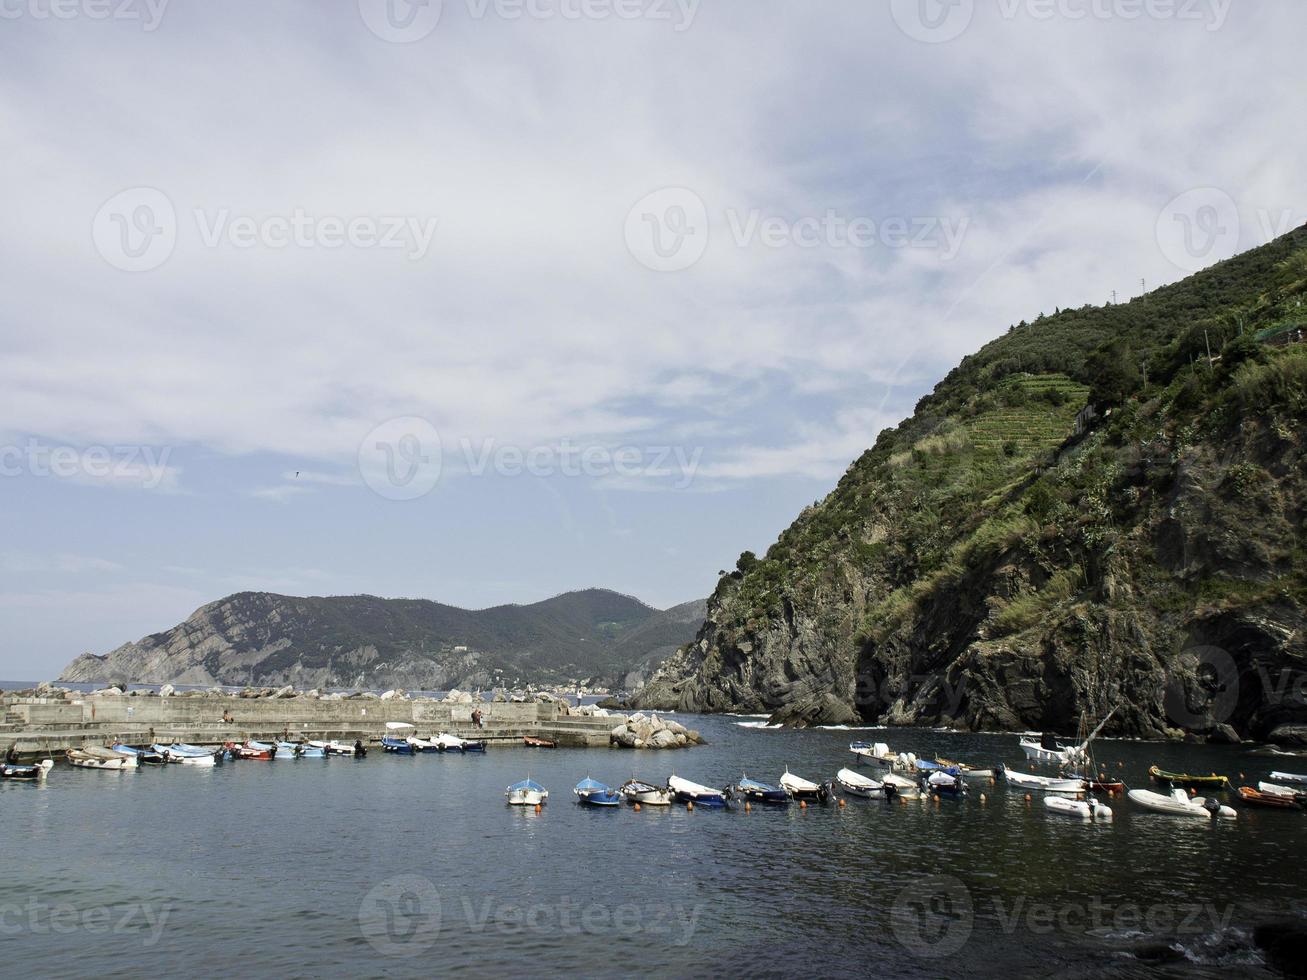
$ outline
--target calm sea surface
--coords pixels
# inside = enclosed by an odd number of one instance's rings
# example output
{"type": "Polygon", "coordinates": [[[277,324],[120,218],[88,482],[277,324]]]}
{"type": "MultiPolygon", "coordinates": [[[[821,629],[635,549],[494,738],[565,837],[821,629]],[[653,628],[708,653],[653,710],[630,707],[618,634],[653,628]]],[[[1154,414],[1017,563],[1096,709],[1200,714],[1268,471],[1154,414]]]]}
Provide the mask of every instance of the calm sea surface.
{"type": "MultiPolygon", "coordinates": [[[[850,799],[847,806],[720,811],[653,808],[595,811],[575,806],[570,788],[587,774],[615,786],[634,773],[659,783],[672,773],[717,786],[747,774],[774,783],[785,769],[822,781],[848,763],[851,737],[887,741],[895,750],[1020,766],[1017,738],[917,731],[762,731],[737,718],[680,718],[710,739],[708,747],[673,753],[591,750],[493,749],[484,756],[439,756],[228,763],[208,771],[177,766],[120,773],[56,769],[44,784],[0,784],[5,843],[0,911],[0,961],[26,975],[409,976],[456,968],[472,975],[784,973],[944,976],[1271,976],[1250,941],[1250,925],[1307,910],[1307,814],[1239,808],[1239,820],[1215,823],[1148,813],[1116,798],[1114,824],[1087,826],[1051,815],[1016,790],[981,782],[965,800],[898,804],[850,799]],[[551,801],[540,814],[504,806],[503,788],[529,774],[550,789],[551,801]]],[[[1307,759],[1231,747],[1163,746],[1107,741],[1098,744],[1100,767],[1145,787],[1147,765],[1227,774],[1252,785],[1272,769],[1307,771],[1307,759]]]]}

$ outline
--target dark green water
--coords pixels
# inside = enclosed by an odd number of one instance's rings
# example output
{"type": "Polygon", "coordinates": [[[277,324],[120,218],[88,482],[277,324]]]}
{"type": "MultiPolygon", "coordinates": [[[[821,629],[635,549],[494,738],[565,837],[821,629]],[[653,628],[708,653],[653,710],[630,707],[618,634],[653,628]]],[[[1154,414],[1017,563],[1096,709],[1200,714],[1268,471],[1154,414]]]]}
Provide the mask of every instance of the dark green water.
{"type": "MultiPolygon", "coordinates": [[[[591,811],[574,805],[570,787],[587,774],[615,785],[633,773],[659,782],[672,773],[720,786],[742,774],[775,782],[787,764],[796,774],[822,781],[853,760],[845,748],[852,737],[887,741],[895,750],[1021,767],[1016,737],[901,731],[776,731],[747,728],[731,718],[681,719],[704,731],[710,746],[678,753],[501,749],[480,757],[435,756],[230,763],[212,770],[173,767],[120,774],[57,768],[44,785],[0,785],[6,843],[0,917],[0,956],[27,975],[409,976],[456,968],[472,975],[787,973],[941,976],[1272,976],[1250,941],[1251,925],[1307,910],[1307,814],[1242,809],[1236,822],[1212,823],[1149,813],[1117,798],[1113,825],[1089,826],[1054,816],[1003,785],[976,784],[967,800],[897,804],[850,799],[847,806],[721,811],[670,809],[591,811]],[[505,807],[502,790],[528,773],[552,791],[541,814],[505,807]],[[1145,946],[1176,960],[1160,964],[1126,952],[1145,946]]],[[[1108,741],[1098,744],[1101,767],[1145,787],[1147,765],[1223,773],[1252,784],[1272,769],[1307,770],[1307,759],[1226,747],[1160,746],[1108,741]]]]}

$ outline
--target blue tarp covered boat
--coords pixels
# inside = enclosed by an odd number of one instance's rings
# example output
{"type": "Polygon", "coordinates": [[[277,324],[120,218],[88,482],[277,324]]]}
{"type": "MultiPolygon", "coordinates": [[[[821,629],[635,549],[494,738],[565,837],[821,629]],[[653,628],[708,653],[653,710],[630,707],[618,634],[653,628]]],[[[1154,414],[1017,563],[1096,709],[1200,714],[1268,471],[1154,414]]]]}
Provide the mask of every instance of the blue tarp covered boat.
{"type": "Polygon", "coordinates": [[[547,802],[549,793],[542,785],[528,778],[507,788],[505,795],[508,804],[518,806],[538,806],[547,802]]]}
{"type": "Polygon", "coordinates": [[[115,751],[125,754],[137,756],[139,764],[146,764],[161,765],[167,761],[161,753],[153,749],[139,749],[120,743],[112,743],[111,748],[115,751]]]}
{"type": "Polygon", "coordinates": [[[790,803],[788,793],[778,787],[742,776],[740,780],[736,785],[736,792],[747,801],[782,805],[790,803]]]}
{"type": "Polygon", "coordinates": [[[618,807],[622,799],[617,792],[610,787],[588,777],[576,785],[574,792],[581,804],[599,807],[618,807]]]}
{"type": "Polygon", "coordinates": [[[414,747],[404,738],[382,737],[382,748],[386,752],[412,755],[415,751],[414,747]]]}

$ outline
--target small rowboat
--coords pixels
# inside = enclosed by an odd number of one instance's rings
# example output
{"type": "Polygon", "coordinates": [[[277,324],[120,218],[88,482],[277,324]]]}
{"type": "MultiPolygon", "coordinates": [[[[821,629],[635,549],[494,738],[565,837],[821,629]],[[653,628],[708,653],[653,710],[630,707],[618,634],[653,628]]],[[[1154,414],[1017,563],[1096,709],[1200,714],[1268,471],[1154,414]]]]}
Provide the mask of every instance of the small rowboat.
{"type": "Polygon", "coordinates": [[[871,765],[884,770],[909,769],[916,763],[915,756],[909,753],[902,756],[890,750],[886,743],[870,743],[859,741],[850,743],[849,749],[857,758],[859,762],[871,765]]]}
{"type": "Polygon", "coordinates": [[[1128,796],[1132,801],[1152,811],[1182,816],[1214,818],[1237,818],[1237,813],[1233,808],[1202,797],[1189,798],[1182,789],[1176,788],[1168,795],[1145,790],[1130,790],[1128,796]]]}
{"type": "Polygon", "coordinates": [[[150,748],[162,757],[165,762],[169,763],[208,767],[214,766],[216,762],[214,751],[195,746],[177,743],[172,745],[154,744],[150,748]]]}
{"type": "Polygon", "coordinates": [[[668,788],[680,802],[692,803],[712,808],[723,808],[727,806],[727,796],[725,792],[672,775],[668,781],[668,788]]]}
{"type": "Polygon", "coordinates": [[[1307,787],[1307,775],[1274,771],[1270,773],[1270,778],[1273,782],[1298,784],[1307,787]]]}
{"type": "Polygon", "coordinates": [[[849,794],[866,798],[884,795],[884,784],[847,768],[843,768],[836,773],[836,781],[842,790],[849,794]]]}
{"type": "Polygon", "coordinates": [[[136,756],[139,765],[162,765],[167,761],[162,754],[152,748],[148,749],[139,749],[120,743],[115,743],[110,746],[113,751],[136,756]]]}
{"type": "Polygon", "coordinates": [[[328,756],[336,755],[341,756],[360,757],[366,755],[366,750],[363,746],[361,740],[353,744],[334,740],[330,741],[312,740],[307,743],[308,746],[320,749],[328,756]]]}
{"type": "Polygon", "coordinates": [[[1258,783],[1257,788],[1261,793],[1289,797],[1307,796],[1303,789],[1263,781],[1258,783]]]}
{"type": "Polygon", "coordinates": [[[1228,787],[1229,781],[1227,776],[1212,774],[1204,776],[1166,772],[1155,765],[1149,768],[1149,774],[1153,781],[1160,784],[1183,788],[1213,788],[1218,789],[1228,787]]]}
{"type": "Polygon", "coordinates": [[[432,740],[440,752],[485,752],[486,742],[463,739],[458,736],[442,732],[432,740]]]}
{"type": "Polygon", "coordinates": [[[1047,777],[1017,772],[1003,767],[1002,770],[1008,783],[1019,788],[1029,789],[1055,793],[1080,792],[1084,790],[1085,781],[1079,777],[1068,778],[1060,777],[1047,777]]]}
{"type": "Polygon", "coordinates": [[[549,794],[543,786],[528,778],[507,788],[505,794],[508,805],[515,806],[539,806],[547,802],[549,794]]]}
{"type": "MultiPolygon", "coordinates": [[[[991,768],[979,768],[955,761],[938,759],[934,763],[939,767],[947,769],[956,768],[964,778],[994,778],[995,770],[991,768]]],[[[918,762],[918,769],[922,764],[918,762]]]]}
{"type": "Polygon", "coordinates": [[[407,739],[403,738],[383,737],[381,741],[382,743],[383,751],[390,753],[413,755],[416,751],[407,739]]]}
{"type": "Polygon", "coordinates": [[[919,799],[921,795],[920,787],[915,781],[895,773],[887,773],[883,781],[883,790],[887,800],[897,796],[906,799],[919,799]]]}
{"type": "Polygon", "coordinates": [[[597,807],[615,808],[621,804],[621,796],[609,786],[587,777],[576,785],[574,792],[580,804],[597,807]]]}
{"type": "Polygon", "coordinates": [[[425,739],[415,736],[409,736],[405,739],[410,745],[415,753],[428,752],[435,752],[441,749],[434,740],[425,739]]]}
{"type": "Polygon", "coordinates": [[[618,792],[628,803],[659,806],[670,805],[673,799],[673,794],[669,789],[658,787],[646,782],[632,778],[619,787],[618,792]]]}
{"type": "Polygon", "coordinates": [[[736,794],[742,797],[748,802],[756,802],[766,804],[789,804],[789,797],[783,789],[751,779],[743,775],[735,788],[736,794]]]}
{"type": "Polygon", "coordinates": [[[1237,794],[1243,803],[1249,805],[1283,809],[1299,809],[1307,807],[1307,797],[1300,794],[1287,795],[1280,793],[1270,793],[1244,786],[1237,789],[1237,794]]]}
{"type": "Polygon", "coordinates": [[[529,747],[544,748],[549,748],[551,749],[556,747],[556,743],[552,740],[537,737],[525,736],[523,740],[525,746],[529,747]]]}
{"type": "Polygon", "coordinates": [[[0,764],[0,779],[25,780],[36,780],[44,778],[53,767],[54,763],[52,759],[47,759],[38,763],[29,765],[5,764],[0,764]]]}
{"type": "Polygon", "coordinates": [[[1111,808],[1093,799],[1088,800],[1070,799],[1061,796],[1051,795],[1044,798],[1044,805],[1050,812],[1094,822],[1110,822],[1113,817],[1111,808]]]}
{"type": "Polygon", "coordinates": [[[240,746],[229,741],[225,746],[234,759],[243,760],[254,760],[271,761],[275,754],[275,746],[269,743],[248,740],[240,746]]]}
{"type": "Polygon", "coordinates": [[[137,757],[114,751],[102,746],[92,746],[79,749],[67,749],[66,754],[67,762],[76,767],[94,769],[122,770],[135,769],[138,764],[137,757]]]}
{"type": "Polygon", "coordinates": [[[790,798],[798,800],[813,800],[824,803],[831,799],[831,789],[830,784],[818,784],[791,774],[787,768],[779,781],[780,787],[787,793],[790,798]]]}

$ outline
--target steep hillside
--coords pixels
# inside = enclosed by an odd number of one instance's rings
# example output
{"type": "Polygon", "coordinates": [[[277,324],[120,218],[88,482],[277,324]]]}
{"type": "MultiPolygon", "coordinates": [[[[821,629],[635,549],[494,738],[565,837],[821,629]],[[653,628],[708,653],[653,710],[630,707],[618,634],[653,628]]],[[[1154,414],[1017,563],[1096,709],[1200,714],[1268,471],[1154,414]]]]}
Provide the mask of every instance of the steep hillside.
{"type": "Polygon", "coordinates": [[[562,681],[619,676],[660,648],[674,648],[693,637],[701,621],[685,618],[682,606],[662,613],[629,596],[592,588],[564,594],[532,605],[509,605],[470,611],[430,601],[356,596],[298,598],[265,593],[243,592],[204,606],[179,626],[121,647],[104,656],[82,655],[66,668],[61,679],[69,681],[163,683],[293,684],[305,687],[347,686],[368,687],[395,686],[423,689],[562,681]]]}
{"type": "Polygon", "coordinates": [[[1079,714],[1121,705],[1109,731],[1140,736],[1274,737],[1285,741],[1307,735],[1299,682],[1307,675],[1303,612],[1307,605],[1307,463],[1303,456],[1307,410],[1307,345],[1298,342],[1307,326],[1307,228],[1125,305],[1069,310],[1014,327],[954,369],[899,427],[882,433],[827,498],[806,509],[761,559],[747,552],[715,588],[699,638],[667,662],[638,699],[644,707],[763,711],[794,725],[860,720],[898,724],[951,724],[978,729],[1074,729],[1079,714]]]}

